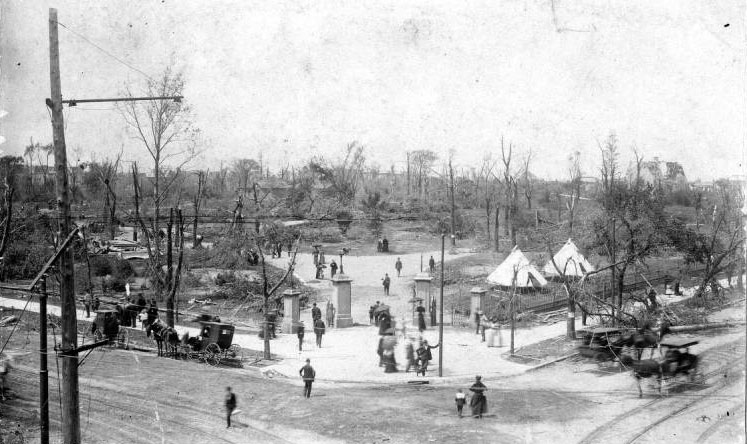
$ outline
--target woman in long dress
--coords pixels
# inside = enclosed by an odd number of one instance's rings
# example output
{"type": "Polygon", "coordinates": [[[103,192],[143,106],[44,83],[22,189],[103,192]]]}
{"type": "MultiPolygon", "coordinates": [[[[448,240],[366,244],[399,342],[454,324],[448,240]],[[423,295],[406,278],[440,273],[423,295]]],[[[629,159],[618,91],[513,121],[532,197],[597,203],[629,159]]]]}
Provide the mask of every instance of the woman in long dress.
{"type": "Polygon", "coordinates": [[[481,376],[478,375],[474,384],[470,387],[470,391],[474,393],[471,398],[470,403],[471,408],[473,417],[482,418],[483,414],[487,414],[487,400],[484,393],[488,388],[481,382],[481,376]]]}

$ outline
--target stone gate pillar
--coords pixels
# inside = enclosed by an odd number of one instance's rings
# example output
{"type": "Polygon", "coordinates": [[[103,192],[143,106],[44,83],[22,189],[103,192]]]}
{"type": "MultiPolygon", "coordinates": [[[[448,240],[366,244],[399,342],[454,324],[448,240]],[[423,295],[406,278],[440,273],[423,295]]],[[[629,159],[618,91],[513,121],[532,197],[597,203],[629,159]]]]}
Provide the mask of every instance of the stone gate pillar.
{"type": "Polygon", "coordinates": [[[470,291],[471,296],[470,305],[470,324],[473,328],[477,328],[477,323],[475,317],[475,313],[478,311],[484,311],[486,303],[485,298],[487,290],[479,287],[473,287],[470,291]]]}
{"type": "Polygon", "coordinates": [[[290,334],[296,333],[294,326],[298,325],[300,317],[300,291],[293,289],[288,289],[283,292],[284,308],[284,315],[282,325],[282,332],[290,334]]]}
{"type": "Polygon", "coordinates": [[[339,274],[332,279],[333,289],[333,300],[336,306],[335,323],[336,328],[352,327],[353,321],[351,313],[351,286],[352,280],[347,275],[339,274]]]}
{"type": "MultiPolygon", "coordinates": [[[[426,311],[430,310],[431,294],[431,282],[433,278],[427,272],[420,272],[414,277],[415,283],[415,296],[422,299],[423,305],[426,309],[426,311]]],[[[417,318],[415,309],[419,304],[414,302],[413,307],[413,324],[417,326],[417,318]]]]}

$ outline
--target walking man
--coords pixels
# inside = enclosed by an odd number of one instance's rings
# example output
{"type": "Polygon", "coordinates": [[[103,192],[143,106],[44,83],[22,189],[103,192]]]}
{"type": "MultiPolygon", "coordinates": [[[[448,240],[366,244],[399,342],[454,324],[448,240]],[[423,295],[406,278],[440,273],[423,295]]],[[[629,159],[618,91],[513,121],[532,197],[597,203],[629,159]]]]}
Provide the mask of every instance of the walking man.
{"type": "Polygon", "coordinates": [[[431,254],[429,261],[429,265],[430,273],[433,274],[435,270],[435,261],[432,255],[431,254]]]}
{"type": "Polygon", "coordinates": [[[86,312],[86,318],[90,318],[90,311],[93,304],[93,298],[90,292],[86,292],[85,296],[84,297],[84,304],[86,312]]]}
{"type": "Polygon", "coordinates": [[[312,316],[312,320],[315,321],[322,318],[321,311],[317,306],[316,302],[315,304],[314,302],[312,308],[311,312],[312,316]]]}
{"type": "Polygon", "coordinates": [[[310,359],[306,358],[306,364],[300,369],[299,373],[302,378],[304,382],[304,395],[306,398],[310,398],[311,391],[313,382],[315,377],[315,371],[310,364],[310,359]]]}
{"type": "Polygon", "coordinates": [[[398,257],[396,262],[395,264],[395,268],[397,272],[397,277],[400,277],[401,273],[402,266],[403,266],[400,258],[398,257]]]}
{"type": "Polygon", "coordinates": [[[301,322],[297,327],[297,331],[298,343],[299,353],[302,352],[302,346],[305,333],[304,332],[304,326],[301,322]]]}
{"type": "Polygon", "coordinates": [[[225,404],[226,412],[227,428],[231,428],[231,417],[232,413],[236,407],[237,401],[236,403],[236,398],[235,394],[231,391],[231,387],[226,387],[225,404]]]}
{"type": "Polygon", "coordinates": [[[390,279],[387,273],[385,273],[385,277],[383,280],[384,293],[385,295],[389,295],[390,279]]]}
{"type": "Polygon", "coordinates": [[[314,322],[314,331],[316,338],[316,344],[318,348],[321,348],[322,337],[325,333],[325,325],[324,321],[320,318],[314,322]]]}

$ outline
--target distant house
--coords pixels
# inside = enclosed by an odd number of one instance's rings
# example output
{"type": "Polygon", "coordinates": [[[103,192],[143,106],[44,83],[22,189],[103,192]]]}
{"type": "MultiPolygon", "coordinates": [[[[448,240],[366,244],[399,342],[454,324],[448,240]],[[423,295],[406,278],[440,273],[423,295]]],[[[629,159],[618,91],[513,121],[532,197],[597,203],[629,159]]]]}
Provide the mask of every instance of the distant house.
{"type": "MultiPolygon", "coordinates": [[[[653,161],[645,161],[641,162],[640,177],[644,184],[662,188],[667,191],[674,191],[687,190],[689,187],[683,167],[677,162],[670,162],[660,161],[658,157],[654,157],[653,161]]],[[[627,175],[628,181],[632,183],[635,179],[636,173],[635,163],[628,168],[627,175]]]]}

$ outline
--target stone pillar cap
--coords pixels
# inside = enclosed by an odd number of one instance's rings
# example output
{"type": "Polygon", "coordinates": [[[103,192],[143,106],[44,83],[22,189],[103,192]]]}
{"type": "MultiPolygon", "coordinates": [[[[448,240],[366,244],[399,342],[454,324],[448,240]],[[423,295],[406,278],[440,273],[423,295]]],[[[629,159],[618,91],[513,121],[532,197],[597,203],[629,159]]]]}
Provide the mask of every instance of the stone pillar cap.
{"type": "Polygon", "coordinates": [[[333,278],[331,279],[333,283],[336,282],[352,282],[352,277],[351,279],[348,275],[342,274],[338,274],[333,278]]]}
{"type": "Polygon", "coordinates": [[[284,296],[296,296],[301,294],[301,292],[299,290],[290,288],[292,289],[286,289],[283,293],[284,296]]]}
{"type": "Polygon", "coordinates": [[[424,272],[421,272],[417,274],[416,275],[414,278],[415,281],[432,281],[433,277],[431,277],[428,273],[424,272]]]}
{"type": "Polygon", "coordinates": [[[470,291],[470,293],[483,294],[487,292],[487,290],[483,288],[479,287],[473,287],[470,291]]]}

